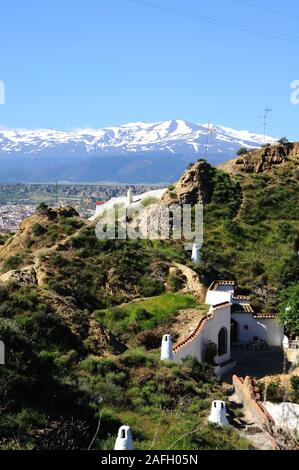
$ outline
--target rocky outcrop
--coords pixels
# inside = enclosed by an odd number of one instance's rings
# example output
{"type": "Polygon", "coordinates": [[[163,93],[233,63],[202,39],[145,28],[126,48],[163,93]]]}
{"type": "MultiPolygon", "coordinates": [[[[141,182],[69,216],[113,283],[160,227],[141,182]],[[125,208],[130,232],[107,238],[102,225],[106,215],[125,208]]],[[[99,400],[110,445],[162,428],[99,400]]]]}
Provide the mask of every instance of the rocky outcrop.
{"type": "Polygon", "coordinates": [[[190,204],[192,205],[203,202],[204,203],[209,202],[212,194],[212,188],[213,188],[211,179],[215,171],[205,160],[200,160],[186,170],[184,174],[176,184],[169,188],[163,197],[163,201],[167,204],[175,203],[182,204],[190,204]]]}
{"type": "Polygon", "coordinates": [[[40,215],[45,216],[50,220],[55,220],[62,217],[79,217],[79,215],[77,211],[70,205],[62,206],[55,208],[51,208],[44,204],[41,204],[37,209],[37,214],[40,215]]]}
{"type": "Polygon", "coordinates": [[[185,278],[185,282],[184,291],[193,293],[197,297],[200,302],[204,303],[205,299],[206,289],[204,285],[201,281],[197,273],[193,270],[187,266],[178,263],[174,263],[174,265],[170,269],[170,274],[175,275],[179,273],[183,274],[185,278]]]}
{"type": "Polygon", "coordinates": [[[220,168],[231,173],[256,173],[256,174],[270,171],[274,166],[281,165],[288,162],[293,162],[299,165],[299,142],[294,143],[289,143],[266,146],[261,149],[254,150],[244,154],[232,161],[222,165],[220,165],[220,168]]]}
{"type": "Polygon", "coordinates": [[[64,297],[52,291],[44,290],[39,290],[41,300],[53,310],[64,322],[80,343],[82,340],[86,348],[92,353],[98,355],[103,355],[111,353],[117,354],[126,350],[126,346],[114,335],[103,326],[101,325],[99,321],[87,312],[80,309],[76,306],[75,301],[72,297],[64,297]]]}
{"type": "Polygon", "coordinates": [[[84,342],[88,348],[93,354],[100,355],[104,355],[108,353],[119,354],[123,353],[127,348],[118,338],[100,324],[96,319],[92,317],[89,322],[89,326],[88,339],[84,342]]]}
{"type": "Polygon", "coordinates": [[[11,281],[15,281],[21,284],[37,285],[37,277],[36,272],[34,266],[28,266],[24,268],[19,270],[13,270],[9,271],[1,276],[0,277],[0,282],[6,283],[7,282],[11,281]]]}

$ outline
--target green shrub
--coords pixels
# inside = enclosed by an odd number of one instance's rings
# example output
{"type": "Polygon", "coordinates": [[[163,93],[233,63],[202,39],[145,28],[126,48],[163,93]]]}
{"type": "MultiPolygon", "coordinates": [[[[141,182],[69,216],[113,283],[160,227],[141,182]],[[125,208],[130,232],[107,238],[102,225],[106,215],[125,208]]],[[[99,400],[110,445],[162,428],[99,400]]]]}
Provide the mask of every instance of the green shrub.
{"type": "Polygon", "coordinates": [[[154,364],[155,360],[144,351],[140,349],[128,349],[121,357],[121,362],[127,367],[133,367],[133,366],[137,367],[145,365],[149,365],[150,366],[154,364]]]}
{"type": "Polygon", "coordinates": [[[104,376],[108,373],[113,372],[117,370],[117,366],[114,360],[109,358],[99,358],[96,356],[91,355],[86,358],[80,362],[80,367],[84,370],[94,374],[98,374],[102,376],[104,376]]]}
{"type": "Polygon", "coordinates": [[[155,204],[160,201],[155,197],[149,197],[145,198],[142,202],[142,206],[147,207],[151,205],[155,204]]]}
{"type": "Polygon", "coordinates": [[[141,281],[141,294],[146,297],[150,297],[160,295],[164,290],[164,284],[160,281],[159,280],[147,277],[143,277],[141,281]]]}
{"type": "Polygon", "coordinates": [[[276,380],[272,380],[267,384],[263,384],[261,387],[263,393],[266,400],[274,403],[280,403],[284,401],[285,401],[286,391],[285,387],[281,383],[280,379],[274,379],[276,380]]]}
{"type": "MultiPolygon", "coordinates": [[[[210,364],[206,361],[205,360],[206,364],[200,364],[196,357],[188,356],[182,360],[183,364],[185,370],[186,369],[188,373],[188,375],[198,382],[203,380],[207,380],[207,378],[208,378],[212,379],[213,375],[213,368],[208,365],[210,364]]],[[[214,357],[213,355],[213,361],[214,359],[215,355],[214,357]]]]}
{"type": "Polygon", "coordinates": [[[128,315],[127,311],[125,309],[117,308],[112,308],[110,312],[111,320],[115,322],[117,322],[126,319],[128,315]]]}
{"type": "Polygon", "coordinates": [[[150,313],[146,310],[142,308],[141,308],[137,310],[135,314],[135,318],[136,322],[138,322],[149,319],[151,317],[150,313]]]}
{"type": "Polygon", "coordinates": [[[216,357],[218,353],[218,349],[216,344],[213,342],[209,340],[210,341],[206,341],[204,345],[204,349],[203,354],[204,362],[210,365],[215,365],[215,357],[216,357]]]}
{"type": "Polygon", "coordinates": [[[292,376],[291,379],[291,383],[292,391],[291,393],[292,397],[292,401],[296,403],[299,403],[299,377],[297,376],[292,376]]]}
{"type": "Polygon", "coordinates": [[[168,276],[167,283],[171,291],[172,292],[176,292],[182,289],[186,281],[186,277],[183,275],[175,275],[173,274],[168,276]]]}
{"type": "Polygon", "coordinates": [[[239,149],[236,153],[237,156],[240,156],[248,154],[248,149],[243,147],[239,149]]]}
{"type": "Polygon", "coordinates": [[[38,223],[35,223],[32,227],[32,231],[34,235],[38,237],[41,236],[47,232],[45,231],[47,231],[45,227],[38,223]]]}
{"type": "Polygon", "coordinates": [[[16,269],[21,265],[23,260],[23,256],[20,254],[15,254],[17,255],[8,256],[3,263],[3,270],[4,272],[16,269]]]}

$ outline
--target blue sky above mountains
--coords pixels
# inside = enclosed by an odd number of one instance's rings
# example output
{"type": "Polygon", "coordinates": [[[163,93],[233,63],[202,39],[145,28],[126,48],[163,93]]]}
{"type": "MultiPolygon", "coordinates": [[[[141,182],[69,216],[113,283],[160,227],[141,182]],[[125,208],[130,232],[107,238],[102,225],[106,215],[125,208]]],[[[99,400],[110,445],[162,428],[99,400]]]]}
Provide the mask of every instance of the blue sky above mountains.
{"type": "Polygon", "coordinates": [[[0,106],[0,126],[15,128],[50,128],[66,130],[75,128],[112,126],[135,121],[155,122],[171,119],[186,119],[193,122],[207,122],[210,117],[214,122],[231,127],[261,133],[262,125],[259,116],[266,105],[272,108],[267,133],[274,136],[285,135],[292,139],[298,139],[299,106],[290,103],[291,82],[299,78],[298,62],[299,32],[299,6],[297,0],[267,0],[244,2],[233,0],[212,0],[208,2],[195,0],[156,0],[157,4],[186,11],[187,15],[168,12],[126,0],[53,0],[49,2],[11,0],[2,3],[0,37],[1,48],[0,79],[6,84],[6,104],[0,106]],[[211,22],[210,18],[231,23],[230,28],[211,22]],[[246,3],[282,12],[286,15],[254,7],[246,3]],[[274,31],[273,37],[261,34],[261,30],[274,31]],[[250,27],[250,32],[241,31],[241,24],[250,27]],[[284,41],[276,35],[288,34],[284,41]]]}

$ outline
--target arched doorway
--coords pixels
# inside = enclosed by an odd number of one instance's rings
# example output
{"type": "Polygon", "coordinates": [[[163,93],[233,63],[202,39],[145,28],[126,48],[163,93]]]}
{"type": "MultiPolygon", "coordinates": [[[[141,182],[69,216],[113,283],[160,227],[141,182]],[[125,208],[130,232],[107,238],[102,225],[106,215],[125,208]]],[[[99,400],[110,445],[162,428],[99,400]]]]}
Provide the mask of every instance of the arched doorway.
{"type": "Polygon", "coordinates": [[[218,355],[221,356],[227,353],[227,349],[228,335],[227,329],[223,327],[219,332],[218,337],[218,355]]]}
{"type": "Polygon", "coordinates": [[[231,323],[231,343],[237,343],[238,341],[238,323],[234,320],[232,318],[231,323]]]}

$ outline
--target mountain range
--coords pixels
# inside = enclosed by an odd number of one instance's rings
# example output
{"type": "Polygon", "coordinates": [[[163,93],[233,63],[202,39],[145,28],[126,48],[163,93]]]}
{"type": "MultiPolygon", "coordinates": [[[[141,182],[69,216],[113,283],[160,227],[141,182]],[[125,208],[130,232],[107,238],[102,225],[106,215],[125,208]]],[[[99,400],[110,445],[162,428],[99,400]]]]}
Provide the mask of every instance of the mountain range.
{"type": "MultiPolygon", "coordinates": [[[[161,183],[174,182],[189,163],[204,157],[206,148],[208,161],[213,164],[219,164],[233,157],[240,147],[255,148],[264,143],[264,136],[247,131],[240,131],[219,125],[197,124],[182,120],[173,120],[155,123],[136,122],[116,127],[109,127],[101,129],[81,129],[69,131],[62,131],[45,129],[29,130],[17,129],[19,130],[4,129],[0,130],[0,182],[7,183],[68,181],[73,182],[161,183]]],[[[276,139],[266,136],[267,142],[274,143],[276,139]]]]}

